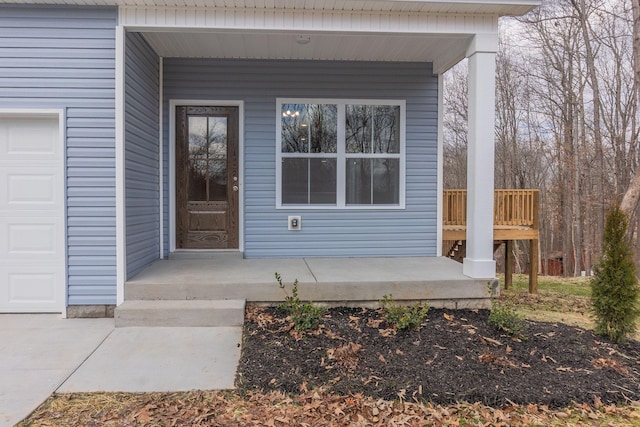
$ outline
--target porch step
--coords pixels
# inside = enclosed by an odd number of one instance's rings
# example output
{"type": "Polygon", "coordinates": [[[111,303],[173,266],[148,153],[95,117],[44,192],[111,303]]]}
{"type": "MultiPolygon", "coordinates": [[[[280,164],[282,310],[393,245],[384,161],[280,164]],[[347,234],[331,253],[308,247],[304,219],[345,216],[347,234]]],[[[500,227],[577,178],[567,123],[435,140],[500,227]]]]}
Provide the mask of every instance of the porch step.
{"type": "Polygon", "coordinates": [[[245,300],[227,299],[229,300],[127,300],[115,309],[115,327],[121,327],[142,326],[147,327],[160,326],[183,327],[241,326],[244,321],[245,300]]]}

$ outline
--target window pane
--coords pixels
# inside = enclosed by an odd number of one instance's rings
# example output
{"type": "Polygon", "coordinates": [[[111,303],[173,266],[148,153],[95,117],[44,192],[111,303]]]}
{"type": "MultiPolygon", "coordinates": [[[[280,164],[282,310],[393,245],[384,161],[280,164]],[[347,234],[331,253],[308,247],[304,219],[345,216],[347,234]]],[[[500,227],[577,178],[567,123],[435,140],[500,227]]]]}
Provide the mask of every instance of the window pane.
{"type": "Polygon", "coordinates": [[[400,153],[400,106],[391,106],[381,105],[373,107],[373,125],[374,153],[400,153]]]}
{"type": "Polygon", "coordinates": [[[346,160],[346,203],[352,205],[356,204],[363,205],[394,205],[399,204],[399,159],[371,159],[373,158],[361,159],[352,158],[346,160]]]}
{"type": "Polygon", "coordinates": [[[373,162],[373,204],[379,205],[384,204],[399,204],[399,159],[371,159],[373,162]]]}
{"type": "Polygon", "coordinates": [[[308,204],[308,159],[304,158],[286,158],[282,160],[282,204],[308,204]]]}
{"type": "Polygon", "coordinates": [[[371,204],[371,159],[360,159],[352,158],[346,160],[346,204],[371,204]]]}
{"type": "Polygon", "coordinates": [[[207,201],[207,160],[189,160],[188,193],[189,201],[207,201]]]}
{"type": "Polygon", "coordinates": [[[371,114],[372,114],[371,107],[366,105],[347,105],[345,113],[346,115],[346,127],[345,131],[346,149],[346,153],[371,153],[372,139],[371,114]]]}
{"type": "Polygon", "coordinates": [[[317,153],[335,153],[337,148],[337,106],[328,104],[282,104],[282,128],[281,132],[282,146],[282,152],[317,153]]]}
{"type": "Polygon", "coordinates": [[[310,204],[336,204],[336,159],[315,159],[309,159],[310,165],[310,204]]]}

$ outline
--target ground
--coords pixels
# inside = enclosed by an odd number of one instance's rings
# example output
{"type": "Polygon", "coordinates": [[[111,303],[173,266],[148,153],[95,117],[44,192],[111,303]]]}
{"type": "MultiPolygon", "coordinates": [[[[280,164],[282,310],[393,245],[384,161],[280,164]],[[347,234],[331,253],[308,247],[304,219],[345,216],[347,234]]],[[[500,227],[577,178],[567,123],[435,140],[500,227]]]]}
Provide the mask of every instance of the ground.
{"type": "Polygon", "coordinates": [[[238,376],[239,389],[278,391],[294,393],[321,387],[328,391],[343,395],[361,394],[376,399],[426,400],[439,404],[453,404],[461,401],[476,402],[496,407],[512,404],[540,404],[555,408],[569,405],[573,402],[601,402],[606,404],[640,400],[640,343],[633,341],[621,346],[614,345],[584,329],[559,323],[527,321],[523,339],[514,338],[488,323],[489,311],[455,311],[431,309],[419,330],[397,331],[382,316],[381,309],[335,308],[324,314],[320,327],[315,332],[302,334],[294,330],[281,310],[273,308],[250,308],[247,313],[243,349],[238,376]]]}
{"type": "Polygon", "coordinates": [[[531,297],[523,293],[525,277],[516,277],[514,288],[502,293],[501,302],[511,304],[528,317],[526,339],[517,339],[497,330],[487,322],[488,312],[430,310],[420,331],[399,332],[390,327],[376,310],[350,309],[333,309],[324,316],[319,331],[302,335],[293,331],[282,313],[272,308],[251,308],[247,313],[244,348],[238,379],[239,390],[231,392],[147,393],[143,394],[113,393],[54,395],[20,425],[119,425],[213,425],[230,426],[257,425],[274,426],[295,425],[332,426],[353,425],[614,425],[640,425],[640,343],[633,340],[620,347],[592,334],[588,312],[588,285],[586,281],[540,280],[540,295],[531,297]]]}

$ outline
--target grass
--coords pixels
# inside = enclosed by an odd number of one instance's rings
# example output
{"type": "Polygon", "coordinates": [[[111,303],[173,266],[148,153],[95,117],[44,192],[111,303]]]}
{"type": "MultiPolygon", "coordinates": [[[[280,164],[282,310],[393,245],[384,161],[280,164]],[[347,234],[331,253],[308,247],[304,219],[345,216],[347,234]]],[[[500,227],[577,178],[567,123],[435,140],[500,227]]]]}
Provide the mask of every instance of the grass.
{"type": "MultiPolygon", "coordinates": [[[[538,294],[532,295],[528,293],[528,275],[513,274],[513,285],[508,290],[504,290],[504,276],[499,276],[501,284],[501,292],[500,301],[507,301],[515,307],[517,312],[534,321],[559,322],[594,330],[594,323],[590,311],[590,296],[591,292],[589,283],[590,277],[572,277],[568,278],[549,276],[538,276],[538,294]]],[[[636,331],[632,338],[640,341],[640,331],[636,331]]]]}
{"type": "MultiPolygon", "coordinates": [[[[545,294],[560,294],[565,296],[590,297],[591,293],[589,283],[591,277],[574,277],[568,278],[549,276],[538,276],[538,292],[545,294]]],[[[513,274],[513,285],[509,291],[514,292],[528,292],[528,275],[518,274],[513,274]]],[[[502,288],[504,290],[504,276],[500,276],[502,288]]]]}

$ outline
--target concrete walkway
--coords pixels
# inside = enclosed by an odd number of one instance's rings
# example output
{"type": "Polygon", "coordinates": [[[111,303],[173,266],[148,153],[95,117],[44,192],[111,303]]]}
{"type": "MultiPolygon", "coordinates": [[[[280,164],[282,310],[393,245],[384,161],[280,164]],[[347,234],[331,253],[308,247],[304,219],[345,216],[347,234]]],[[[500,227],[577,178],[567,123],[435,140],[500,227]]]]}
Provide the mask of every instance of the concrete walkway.
{"type": "Polygon", "coordinates": [[[114,328],[114,319],[61,319],[59,315],[1,314],[0,322],[0,427],[12,426],[27,416],[54,392],[126,391],[130,392],[205,390],[232,388],[240,354],[241,328],[186,328],[157,327],[153,328],[114,328]]]}

